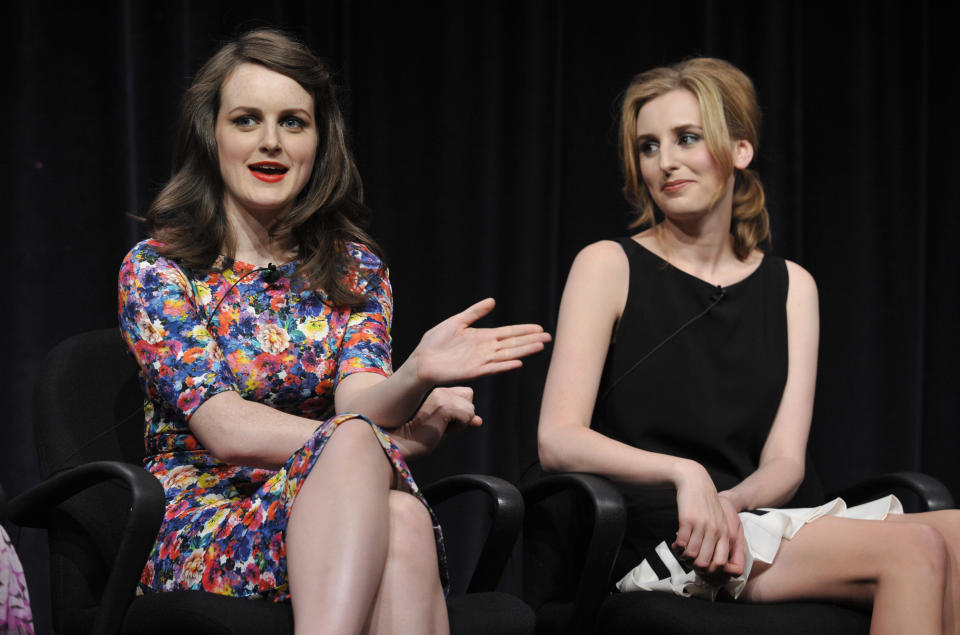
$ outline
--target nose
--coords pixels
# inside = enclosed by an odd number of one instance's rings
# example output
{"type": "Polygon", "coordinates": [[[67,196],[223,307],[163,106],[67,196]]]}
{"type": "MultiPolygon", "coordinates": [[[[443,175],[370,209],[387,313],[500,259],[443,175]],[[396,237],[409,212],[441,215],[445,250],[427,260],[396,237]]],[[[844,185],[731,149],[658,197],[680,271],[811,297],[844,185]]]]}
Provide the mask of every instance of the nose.
{"type": "Polygon", "coordinates": [[[664,143],[659,149],[658,156],[660,169],[665,173],[669,173],[678,167],[677,160],[677,153],[674,148],[664,143]]]}
{"type": "Polygon", "coordinates": [[[262,133],[262,137],[260,141],[260,150],[269,155],[277,154],[280,150],[280,139],[277,125],[273,123],[268,123],[261,127],[262,133]]]}

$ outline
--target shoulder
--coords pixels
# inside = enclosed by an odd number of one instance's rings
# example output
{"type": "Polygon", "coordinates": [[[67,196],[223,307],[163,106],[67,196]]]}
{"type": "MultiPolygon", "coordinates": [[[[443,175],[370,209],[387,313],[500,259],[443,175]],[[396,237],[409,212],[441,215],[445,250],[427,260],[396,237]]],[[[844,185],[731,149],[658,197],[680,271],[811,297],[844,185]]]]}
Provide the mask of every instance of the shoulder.
{"type": "Polygon", "coordinates": [[[812,275],[799,265],[789,260],[784,260],[788,278],[788,285],[786,299],[786,307],[788,322],[798,323],[805,322],[816,324],[818,322],[819,308],[817,285],[812,275]]]}
{"type": "Polygon", "coordinates": [[[376,289],[389,288],[389,272],[384,262],[367,246],[360,243],[348,241],[344,244],[350,261],[349,268],[345,275],[345,281],[347,285],[353,292],[365,295],[376,289]]]}
{"type": "Polygon", "coordinates": [[[612,240],[603,240],[586,246],[576,255],[570,272],[575,270],[596,275],[608,275],[622,273],[626,273],[629,265],[626,254],[622,245],[612,240]]]}
{"type": "Polygon", "coordinates": [[[595,315],[603,315],[605,319],[617,320],[622,311],[626,299],[629,280],[629,263],[623,247],[615,241],[604,240],[588,245],[579,252],[574,260],[567,278],[561,308],[561,312],[586,310],[595,315]]]}
{"type": "Polygon", "coordinates": [[[817,285],[812,275],[800,265],[789,260],[784,259],[788,280],[788,298],[795,293],[804,296],[811,296],[816,297],[817,293],[817,285]]]}
{"type": "Polygon", "coordinates": [[[127,254],[122,261],[120,273],[121,284],[130,276],[141,280],[147,276],[156,278],[156,282],[187,282],[187,277],[185,273],[176,262],[163,256],[162,251],[164,244],[154,239],[147,239],[136,244],[127,254]]]}

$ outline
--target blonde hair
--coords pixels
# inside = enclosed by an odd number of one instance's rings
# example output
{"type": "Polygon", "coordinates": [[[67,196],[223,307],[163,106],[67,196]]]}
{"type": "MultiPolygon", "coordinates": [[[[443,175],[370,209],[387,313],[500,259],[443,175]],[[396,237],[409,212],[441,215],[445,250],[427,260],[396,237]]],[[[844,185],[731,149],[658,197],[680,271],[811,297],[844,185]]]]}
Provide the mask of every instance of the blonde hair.
{"type": "MultiPolygon", "coordinates": [[[[635,76],[626,90],[622,105],[620,146],[623,165],[625,198],[638,211],[638,218],[630,225],[631,229],[655,224],[655,206],[640,173],[636,122],[639,111],[648,101],[677,89],[686,89],[696,97],[700,109],[707,148],[725,176],[734,172],[730,140],[743,140],[749,142],[757,152],[761,114],[752,82],[743,72],[728,62],[713,58],[693,58],[669,67],[660,67],[635,76]]],[[[769,215],[766,209],[764,190],[756,174],[750,169],[736,170],[733,197],[733,211],[730,231],[734,239],[734,252],[740,260],[746,259],[753,249],[768,242],[770,235],[769,215]]]]}

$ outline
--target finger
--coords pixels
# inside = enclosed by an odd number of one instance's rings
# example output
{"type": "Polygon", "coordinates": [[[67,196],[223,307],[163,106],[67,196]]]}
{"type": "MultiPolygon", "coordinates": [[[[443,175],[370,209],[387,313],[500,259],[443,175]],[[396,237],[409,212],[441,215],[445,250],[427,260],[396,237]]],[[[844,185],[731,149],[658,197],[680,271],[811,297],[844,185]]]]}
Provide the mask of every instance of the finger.
{"type": "Polygon", "coordinates": [[[512,360],[500,361],[492,361],[487,363],[480,367],[477,373],[473,376],[478,377],[492,375],[516,369],[522,367],[522,362],[518,359],[510,359],[512,360]]]}
{"type": "Polygon", "coordinates": [[[497,346],[499,350],[526,346],[532,344],[545,344],[551,340],[551,334],[541,331],[520,335],[498,339],[497,346]]]}
{"type": "Polygon", "coordinates": [[[539,352],[544,349],[544,343],[540,342],[536,342],[520,346],[502,349],[498,350],[492,357],[491,361],[505,361],[515,359],[519,359],[539,352]]]}
{"type": "Polygon", "coordinates": [[[472,402],[473,400],[474,392],[472,388],[464,386],[451,386],[446,389],[451,392],[460,398],[472,402]]]}
{"type": "Polygon", "coordinates": [[[482,426],[483,422],[482,418],[478,415],[474,415],[474,416],[468,425],[471,427],[478,427],[482,426]]]}
{"type": "Polygon", "coordinates": [[[686,549],[686,548],[689,543],[692,532],[692,526],[688,523],[681,522],[680,526],[677,533],[677,537],[673,544],[674,552],[681,552],[686,549]]]}
{"type": "Polygon", "coordinates": [[[739,575],[744,572],[745,562],[745,538],[742,526],[740,526],[739,531],[735,534],[731,547],[728,561],[723,570],[732,575],[739,575]]]}
{"type": "Polygon", "coordinates": [[[487,298],[476,303],[460,313],[453,316],[465,325],[470,325],[488,314],[492,311],[495,305],[495,300],[492,298],[487,298]]]}
{"type": "Polygon", "coordinates": [[[521,337],[536,334],[541,334],[545,332],[540,324],[511,324],[490,329],[492,333],[498,340],[507,340],[511,338],[521,337]]]}
{"type": "Polygon", "coordinates": [[[704,527],[702,525],[697,527],[691,532],[690,539],[683,552],[683,557],[694,560],[698,557],[705,539],[707,538],[704,527]]]}
{"type": "Polygon", "coordinates": [[[712,573],[722,569],[727,563],[729,555],[730,542],[725,536],[721,535],[717,541],[713,553],[713,557],[708,566],[708,571],[712,573]]]}
{"type": "Polygon", "coordinates": [[[693,560],[693,566],[704,569],[708,568],[712,561],[717,541],[717,534],[709,529],[703,532],[703,538],[699,545],[699,549],[693,553],[689,545],[687,550],[686,555],[693,560]]]}

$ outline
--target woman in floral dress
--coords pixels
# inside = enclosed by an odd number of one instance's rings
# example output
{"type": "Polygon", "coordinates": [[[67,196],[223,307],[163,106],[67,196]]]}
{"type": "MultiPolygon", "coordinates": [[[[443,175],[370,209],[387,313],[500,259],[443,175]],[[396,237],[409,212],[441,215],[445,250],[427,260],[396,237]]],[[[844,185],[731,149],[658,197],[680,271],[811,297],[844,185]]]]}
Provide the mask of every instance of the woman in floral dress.
{"type": "Polygon", "coordinates": [[[328,71],[304,46],[275,31],[259,29],[226,45],[200,70],[184,101],[172,178],[151,206],[147,220],[152,238],[135,246],[124,260],[119,277],[121,331],[140,368],[146,397],[146,466],[164,485],[168,507],[156,544],[140,580],[141,593],[193,589],[242,597],[292,601],[297,632],[356,632],[445,633],[448,629],[442,589],[446,582],[439,530],[402,458],[429,450],[450,422],[479,426],[468,387],[430,388],[519,367],[521,357],[541,350],[550,337],[534,324],[478,329],[470,326],[494,307],[490,298],[428,330],[406,363],[393,372],[390,357],[391,292],[387,271],[364,228],[369,219],[328,71]]]}

